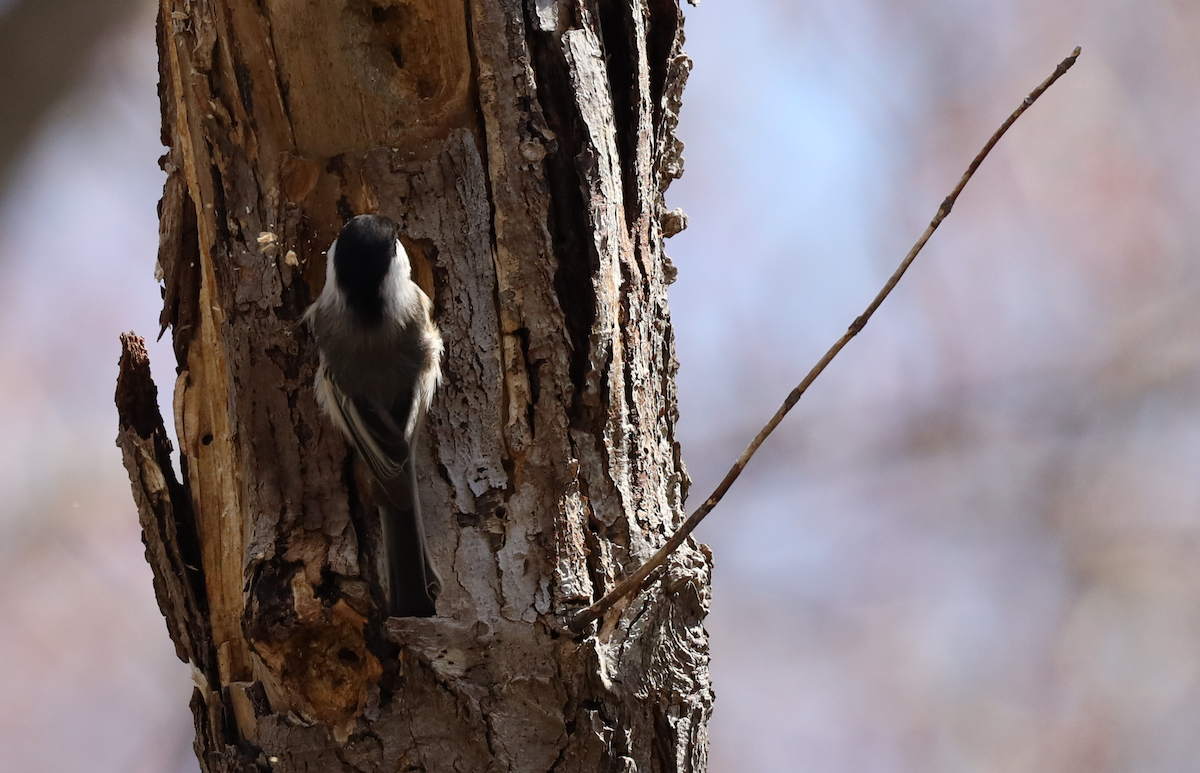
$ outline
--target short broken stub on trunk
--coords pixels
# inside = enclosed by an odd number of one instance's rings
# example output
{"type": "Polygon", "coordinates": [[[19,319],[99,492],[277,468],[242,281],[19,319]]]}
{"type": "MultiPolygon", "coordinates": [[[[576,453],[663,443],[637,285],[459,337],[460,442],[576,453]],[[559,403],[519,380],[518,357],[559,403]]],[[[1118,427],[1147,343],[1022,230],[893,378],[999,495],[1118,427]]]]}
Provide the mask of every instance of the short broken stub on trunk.
{"type": "Polygon", "coordinates": [[[179,656],[193,665],[196,748],[204,770],[703,771],[711,692],[702,619],[708,607],[710,557],[692,542],[674,556],[658,581],[580,636],[565,627],[565,617],[603,595],[662,544],[682,519],[688,481],[676,442],[675,356],[666,290],[675,273],[661,242],[686,221],[665,207],[662,193],[683,167],[675,127],[689,61],[683,52],[682,13],[673,0],[614,0],[596,3],[343,0],[301,4],[272,0],[164,0],[158,19],[165,154],[158,265],[177,364],[172,404],[179,449],[177,475],[141,339],[124,335],[118,392],[121,446],[134,489],[159,602],[179,656]],[[430,296],[444,341],[443,380],[415,447],[425,529],[444,585],[434,618],[383,618],[377,555],[381,532],[364,471],[314,398],[315,346],[300,317],[324,282],[325,251],[346,218],[368,211],[399,221],[416,280],[430,296]]]}

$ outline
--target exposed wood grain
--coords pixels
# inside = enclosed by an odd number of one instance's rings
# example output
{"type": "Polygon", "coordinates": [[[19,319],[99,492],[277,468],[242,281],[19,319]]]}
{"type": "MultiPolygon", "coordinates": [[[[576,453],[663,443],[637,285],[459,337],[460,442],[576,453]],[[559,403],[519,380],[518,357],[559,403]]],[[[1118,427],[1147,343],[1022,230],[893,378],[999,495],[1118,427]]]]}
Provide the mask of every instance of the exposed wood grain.
{"type": "MultiPolygon", "coordinates": [[[[702,619],[708,606],[709,554],[692,546],[673,561],[662,583],[667,595],[641,598],[594,637],[574,637],[564,628],[564,616],[590,603],[661,543],[681,518],[686,478],[674,439],[676,366],[665,292],[675,273],[662,249],[663,192],[682,164],[674,128],[687,61],[682,51],[682,16],[674,0],[611,0],[601,3],[393,0],[282,3],[276,0],[163,0],[160,17],[164,135],[168,142],[159,263],[165,286],[163,323],[172,327],[180,371],[174,399],[192,533],[161,538],[197,540],[205,605],[188,607],[160,593],[164,614],[210,633],[211,667],[197,675],[197,747],[204,769],[500,771],[703,770],[711,696],[702,619]],[[314,342],[296,320],[324,282],[324,251],[346,216],[370,210],[401,221],[417,280],[430,293],[446,343],[445,374],[416,453],[432,556],[446,580],[436,619],[380,619],[375,561],[378,526],[354,460],[313,399],[314,342]]],[[[162,485],[133,465],[134,494],[149,503],[162,485]]],[[[169,550],[151,561],[157,574],[173,572],[169,550]]]]}

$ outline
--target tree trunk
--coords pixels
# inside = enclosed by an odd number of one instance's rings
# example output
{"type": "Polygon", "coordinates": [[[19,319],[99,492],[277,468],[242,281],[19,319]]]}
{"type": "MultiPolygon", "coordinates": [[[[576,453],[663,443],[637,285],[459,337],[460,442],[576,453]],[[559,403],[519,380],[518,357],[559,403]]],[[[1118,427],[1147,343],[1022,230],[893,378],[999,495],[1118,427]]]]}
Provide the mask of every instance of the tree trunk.
{"type": "Polygon", "coordinates": [[[121,444],[142,520],[157,596],[179,656],[194,665],[196,749],[204,771],[703,771],[711,701],[703,617],[708,606],[710,558],[703,546],[685,544],[655,583],[582,636],[567,630],[564,616],[597,598],[654,551],[681,521],[688,480],[674,439],[676,363],[665,289],[675,274],[661,242],[681,225],[661,196],[683,165],[673,127],[690,62],[682,51],[682,14],[675,0],[467,0],[163,0],[159,22],[165,182],[159,264],[179,368],[173,401],[183,480],[176,482],[144,350],[135,336],[125,336],[118,396],[121,444]],[[322,288],[326,250],[346,217],[363,212],[387,214],[401,223],[418,282],[430,293],[446,344],[442,383],[417,446],[421,495],[434,562],[445,580],[436,618],[382,618],[374,561],[379,524],[358,495],[365,483],[342,436],[318,409],[312,387],[317,351],[299,316],[322,288]]]}

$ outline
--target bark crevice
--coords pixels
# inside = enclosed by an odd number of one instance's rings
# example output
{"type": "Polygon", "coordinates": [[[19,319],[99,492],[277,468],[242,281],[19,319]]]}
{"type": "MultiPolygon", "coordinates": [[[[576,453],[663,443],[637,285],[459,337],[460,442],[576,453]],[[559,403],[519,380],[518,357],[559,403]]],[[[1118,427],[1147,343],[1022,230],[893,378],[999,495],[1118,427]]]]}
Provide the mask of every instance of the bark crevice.
{"type": "Polygon", "coordinates": [[[451,770],[494,771],[697,770],[704,759],[702,728],[711,704],[704,633],[708,555],[686,545],[654,590],[614,613],[594,636],[564,636],[563,614],[588,603],[661,540],[681,515],[684,474],[674,438],[674,363],[659,216],[665,171],[661,149],[677,152],[672,133],[681,38],[662,1],[606,0],[602,6],[546,0],[445,3],[434,0],[348,0],[328,6],[272,0],[193,0],[184,15],[163,0],[159,26],[167,181],[161,206],[162,323],[173,331],[179,370],[174,402],[184,480],[174,485],[135,402],[126,401],[121,437],[162,606],[180,655],[196,664],[197,753],[205,770],[451,770]],[[435,619],[382,619],[376,556],[378,529],[367,480],[311,393],[317,358],[311,336],[296,320],[324,283],[324,252],[346,217],[365,211],[400,221],[417,281],[430,293],[445,342],[444,378],[415,449],[432,559],[447,579],[435,619]],[[189,549],[204,574],[188,575],[189,549]]]}

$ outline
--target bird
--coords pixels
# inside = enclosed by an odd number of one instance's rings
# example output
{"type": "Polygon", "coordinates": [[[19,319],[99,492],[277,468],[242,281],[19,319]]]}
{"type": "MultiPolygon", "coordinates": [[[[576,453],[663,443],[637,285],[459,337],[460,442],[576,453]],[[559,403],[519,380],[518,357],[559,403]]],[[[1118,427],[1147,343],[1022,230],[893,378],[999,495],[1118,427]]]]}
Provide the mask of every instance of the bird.
{"type": "Polygon", "coordinates": [[[320,352],[314,388],[319,405],[331,418],[367,466],[378,492],[384,552],[383,586],[389,617],[430,617],[436,614],[435,603],[442,587],[441,579],[431,561],[422,521],[412,444],[441,380],[442,337],[432,318],[432,301],[413,279],[409,257],[399,238],[400,228],[392,218],[375,214],[360,214],[347,221],[327,252],[326,280],[320,295],[303,314],[320,352]]]}

